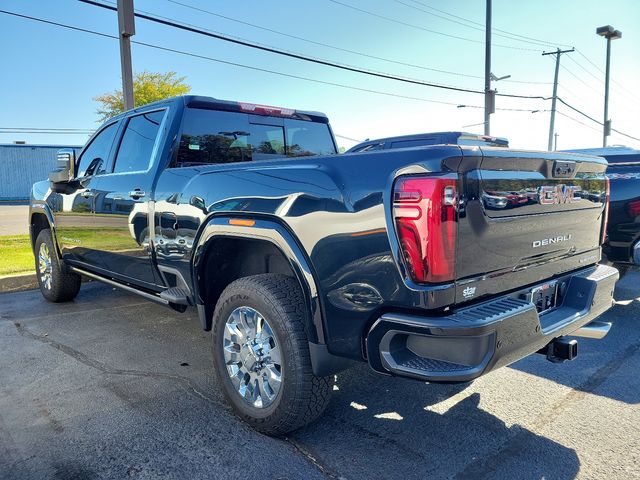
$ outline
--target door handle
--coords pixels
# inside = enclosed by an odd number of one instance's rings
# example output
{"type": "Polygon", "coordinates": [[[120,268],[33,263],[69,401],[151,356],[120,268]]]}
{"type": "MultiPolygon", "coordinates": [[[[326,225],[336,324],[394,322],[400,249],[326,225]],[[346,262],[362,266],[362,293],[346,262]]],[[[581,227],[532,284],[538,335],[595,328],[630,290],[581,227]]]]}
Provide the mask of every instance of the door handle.
{"type": "Polygon", "coordinates": [[[80,195],[84,198],[89,198],[94,197],[95,193],[93,191],[89,190],[84,190],[80,195]]]}
{"type": "Polygon", "coordinates": [[[144,191],[137,189],[129,192],[129,197],[133,198],[134,199],[138,199],[146,196],[146,194],[144,191]]]}

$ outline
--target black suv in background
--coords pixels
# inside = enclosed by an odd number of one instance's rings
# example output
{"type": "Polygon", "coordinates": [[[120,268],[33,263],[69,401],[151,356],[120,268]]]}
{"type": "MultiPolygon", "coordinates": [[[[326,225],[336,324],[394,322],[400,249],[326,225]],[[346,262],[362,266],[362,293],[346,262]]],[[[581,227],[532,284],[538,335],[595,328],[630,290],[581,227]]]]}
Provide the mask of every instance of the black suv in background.
{"type": "Polygon", "coordinates": [[[367,140],[356,145],[344,153],[350,153],[389,149],[405,148],[432,145],[442,145],[449,144],[471,146],[479,146],[502,147],[508,148],[509,144],[507,138],[489,136],[464,132],[432,132],[417,134],[383,138],[372,140],[367,140]]]}

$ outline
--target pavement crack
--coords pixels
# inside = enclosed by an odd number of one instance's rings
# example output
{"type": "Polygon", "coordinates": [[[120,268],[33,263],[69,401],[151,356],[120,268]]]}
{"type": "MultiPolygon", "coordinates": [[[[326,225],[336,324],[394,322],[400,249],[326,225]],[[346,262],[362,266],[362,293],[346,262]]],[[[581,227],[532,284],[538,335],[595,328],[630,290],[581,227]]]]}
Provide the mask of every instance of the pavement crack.
{"type": "Polygon", "coordinates": [[[17,332],[22,336],[46,344],[67,355],[79,362],[106,374],[143,377],[161,379],[166,379],[176,381],[184,385],[190,393],[208,402],[218,405],[219,403],[213,396],[202,390],[190,379],[181,375],[159,372],[154,372],[116,368],[107,364],[91,358],[85,354],[66,345],[56,341],[47,336],[39,335],[31,331],[18,322],[13,322],[17,332]]]}
{"type": "Polygon", "coordinates": [[[324,475],[329,478],[343,480],[346,478],[341,476],[340,476],[333,472],[327,467],[320,462],[310,451],[301,444],[294,439],[290,437],[284,437],[283,439],[288,443],[300,454],[310,463],[324,475]]]}
{"type": "Polygon", "coordinates": [[[640,342],[629,346],[619,355],[609,361],[590,376],[581,384],[573,388],[565,395],[542,412],[530,425],[512,429],[514,434],[508,435],[500,448],[488,457],[482,457],[466,465],[454,478],[459,479],[471,479],[486,478],[495,473],[497,467],[506,460],[521,454],[526,444],[526,437],[532,433],[536,434],[555,420],[572,405],[579,401],[587,395],[592,393],[599,387],[629,359],[640,351],[640,342]]]}

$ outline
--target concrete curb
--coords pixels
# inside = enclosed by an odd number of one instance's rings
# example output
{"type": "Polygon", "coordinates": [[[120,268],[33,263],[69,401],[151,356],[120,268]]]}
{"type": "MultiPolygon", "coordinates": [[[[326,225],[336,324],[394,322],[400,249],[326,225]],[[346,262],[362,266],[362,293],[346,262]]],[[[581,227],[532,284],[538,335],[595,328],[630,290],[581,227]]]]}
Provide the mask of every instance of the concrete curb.
{"type": "Polygon", "coordinates": [[[16,292],[21,291],[34,289],[38,288],[36,273],[30,273],[28,274],[16,275],[12,276],[0,277],[0,293],[16,292]]]}

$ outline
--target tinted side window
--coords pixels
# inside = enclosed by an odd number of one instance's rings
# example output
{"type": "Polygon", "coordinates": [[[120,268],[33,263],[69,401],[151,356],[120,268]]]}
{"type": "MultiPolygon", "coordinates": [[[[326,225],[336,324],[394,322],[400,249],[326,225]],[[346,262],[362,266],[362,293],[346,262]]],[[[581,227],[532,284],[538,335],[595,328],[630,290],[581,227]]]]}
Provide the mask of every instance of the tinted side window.
{"type": "Polygon", "coordinates": [[[77,168],[78,177],[86,176],[88,167],[97,157],[103,161],[100,169],[95,162],[92,168],[93,171],[88,174],[93,174],[102,172],[106,162],[107,162],[110,150],[117,131],[117,127],[118,123],[116,122],[104,128],[92,141],[81,156],[79,160],[78,170],[77,168]]]}
{"type": "Polygon", "coordinates": [[[143,114],[132,117],[129,120],[117,153],[115,163],[114,172],[125,172],[144,171],[148,169],[154,145],[165,111],[163,110],[143,114]]]}

